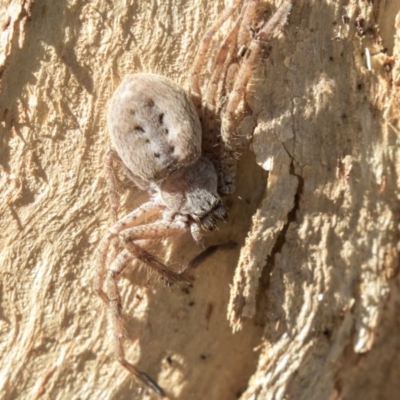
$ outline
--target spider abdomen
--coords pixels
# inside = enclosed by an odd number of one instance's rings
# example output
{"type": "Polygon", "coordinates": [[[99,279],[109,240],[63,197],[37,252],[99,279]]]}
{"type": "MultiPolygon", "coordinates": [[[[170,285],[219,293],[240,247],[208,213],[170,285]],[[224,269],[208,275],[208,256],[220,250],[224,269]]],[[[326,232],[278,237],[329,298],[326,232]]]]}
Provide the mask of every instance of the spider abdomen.
{"type": "Polygon", "coordinates": [[[131,170],[133,174],[147,181],[159,181],[178,169],[192,164],[197,161],[201,154],[201,127],[199,119],[192,102],[183,89],[164,77],[155,74],[140,73],[125,76],[111,98],[108,114],[108,128],[112,145],[126,166],[131,170]]]}

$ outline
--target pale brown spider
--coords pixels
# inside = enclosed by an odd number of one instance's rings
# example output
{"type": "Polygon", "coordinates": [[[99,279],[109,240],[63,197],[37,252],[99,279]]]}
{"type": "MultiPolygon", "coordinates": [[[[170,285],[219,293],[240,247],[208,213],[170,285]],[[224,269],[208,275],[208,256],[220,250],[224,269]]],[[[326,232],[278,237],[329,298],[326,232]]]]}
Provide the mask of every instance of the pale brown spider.
{"type": "Polygon", "coordinates": [[[191,265],[179,272],[172,270],[156,257],[145,250],[143,244],[154,239],[177,235],[190,231],[193,238],[198,244],[203,244],[201,229],[213,230],[218,222],[227,218],[227,213],[219,194],[229,194],[235,190],[236,156],[244,141],[236,133],[236,128],[245,114],[244,99],[247,86],[260,53],[262,44],[286,19],[293,2],[285,0],[269,21],[252,28],[251,23],[256,16],[259,3],[254,0],[234,0],[233,5],[224,12],[204,36],[190,72],[187,92],[162,76],[141,73],[126,76],[116,90],[111,100],[108,115],[108,126],[112,147],[105,155],[106,175],[109,188],[114,224],[107,232],[99,244],[96,254],[98,269],[95,290],[108,306],[111,315],[119,362],[140,380],[161,396],[165,396],[164,390],[144,372],[125,359],[123,342],[124,338],[121,321],[121,301],[117,281],[124,268],[135,258],[142,261],[168,281],[177,282],[190,280],[189,271],[211,251],[202,252],[191,265]],[[138,187],[151,193],[151,199],[119,220],[117,215],[119,206],[113,169],[117,165],[138,187]],[[209,56],[213,36],[218,30],[238,9],[240,14],[216,54],[213,72],[205,88],[200,85],[204,65],[209,56]],[[235,62],[240,65],[232,87],[228,90],[224,84],[230,65],[235,62]],[[115,257],[115,242],[118,238],[125,248],[115,257]]]}

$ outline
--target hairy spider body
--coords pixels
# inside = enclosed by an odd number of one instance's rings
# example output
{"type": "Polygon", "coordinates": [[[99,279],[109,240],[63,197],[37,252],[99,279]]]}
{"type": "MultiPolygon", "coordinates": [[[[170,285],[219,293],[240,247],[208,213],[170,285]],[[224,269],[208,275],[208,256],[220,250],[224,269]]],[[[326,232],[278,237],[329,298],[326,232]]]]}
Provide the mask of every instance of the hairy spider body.
{"type": "MultiPolygon", "coordinates": [[[[165,77],[146,73],[127,75],[116,90],[111,100],[108,115],[109,134],[113,147],[130,173],[130,177],[140,186],[151,190],[160,207],[165,206],[169,211],[188,217],[189,224],[200,224],[204,229],[211,230],[215,228],[217,221],[226,219],[226,212],[217,191],[217,174],[213,165],[205,156],[201,157],[201,142],[202,132],[199,119],[192,101],[183,90],[165,77]]],[[[200,241],[197,234],[195,240],[200,241]]]]}
{"type": "Polygon", "coordinates": [[[135,74],[125,77],[111,99],[108,115],[108,130],[113,148],[106,153],[105,160],[107,176],[114,213],[114,224],[103,238],[97,252],[97,262],[100,267],[95,286],[97,293],[110,306],[117,343],[117,354],[121,364],[160,395],[164,395],[163,389],[144,372],[139,370],[125,359],[122,330],[120,320],[122,307],[117,284],[117,279],[125,267],[135,257],[146,263],[169,281],[188,281],[189,267],[179,272],[173,271],[135,242],[171,235],[177,235],[189,230],[197,243],[204,244],[201,229],[212,231],[218,222],[227,218],[227,213],[218,193],[218,176],[213,164],[207,157],[201,154],[201,126],[193,103],[183,90],[164,77],[151,74],[135,74]],[[113,170],[113,162],[118,163],[126,174],[138,187],[151,193],[150,200],[117,222],[118,203],[115,198],[115,186],[113,170]],[[107,268],[107,257],[113,242],[118,236],[125,248],[107,268]],[[142,221],[159,216],[154,223],[143,224],[142,221]]]}
{"type": "MultiPolygon", "coordinates": [[[[201,253],[179,272],[174,271],[145,249],[146,243],[154,239],[177,235],[190,231],[197,244],[203,244],[202,229],[213,230],[219,221],[227,219],[227,212],[218,193],[229,194],[235,192],[236,166],[236,157],[244,138],[237,137],[237,126],[245,114],[243,106],[246,88],[261,50],[261,41],[269,37],[284,22],[291,8],[293,0],[285,0],[268,22],[257,24],[257,28],[250,27],[259,6],[258,0],[233,0],[233,4],[225,10],[204,36],[192,65],[188,81],[188,93],[166,78],[155,74],[141,73],[126,76],[115,91],[110,101],[107,119],[110,138],[112,146],[105,155],[105,168],[111,203],[113,224],[101,240],[96,253],[97,275],[94,289],[108,306],[115,339],[117,357],[120,363],[141,381],[161,396],[165,396],[164,390],[144,372],[126,360],[124,352],[124,337],[121,319],[121,300],[117,282],[122,271],[134,259],[139,259],[167,280],[173,282],[190,281],[188,272],[213,253],[218,246],[212,246],[201,253]],[[118,218],[119,204],[114,171],[116,165],[141,189],[148,191],[151,195],[149,200],[120,219],[118,218]],[[222,25],[237,11],[241,13],[216,54],[214,67],[207,85],[201,85],[200,81],[213,36],[222,25]],[[228,77],[227,69],[232,61],[240,64],[230,90],[225,92],[225,84],[228,77]],[[117,255],[118,242],[125,248],[117,255]],[[239,57],[235,56],[243,47],[239,57]]],[[[234,243],[226,243],[225,248],[231,248],[234,243]]]]}

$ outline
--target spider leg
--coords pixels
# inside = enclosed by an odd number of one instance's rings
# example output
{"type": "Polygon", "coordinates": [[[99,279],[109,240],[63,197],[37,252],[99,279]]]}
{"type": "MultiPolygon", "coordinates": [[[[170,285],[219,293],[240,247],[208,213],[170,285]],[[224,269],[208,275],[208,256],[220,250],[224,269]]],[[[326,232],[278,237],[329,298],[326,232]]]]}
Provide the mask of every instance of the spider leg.
{"type": "MultiPolygon", "coordinates": [[[[144,262],[161,274],[165,278],[169,281],[190,281],[189,276],[171,270],[150,253],[145,250],[133,241],[151,239],[179,234],[188,230],[188,227],[181,221],[176,221],[166,222],[158,222],[137,226],[121,231],[119,235],[126,249],[119,254],[109,267],[103,283],[104,289],[103,298],[107,302],[110,314],[118,361],[129,371],[145,384],[161,396],[165,396],[164,390],[149,376],[145,372],[140,370],[133,364],[126,360],[124,348],[124,335],[122,323],[122,313],[121,298],[117,283],[119,276],[132,259],[137,258],[144,262]]],[[[112,228],[114,233],[118,231],[120,227],[116,227],[117,224],[112,228]]]]}
{"type": "Polygon", "coordinates": [[[212,162],[216,170],[218,175],[220,175],[220,154],[221,136],[216,134],[220,129],[220,121],[218,116],[221,104],[217,104],[217,99],[222,98],[217,93],[219,88],[223,87],[223,81],[225,80],[226,70],[225,66],[230,62],[232,43],[235,42],[240,24],[240,17],[239,17],[228,35],[222,44],[217,55],[214,70],[204,96],[203,96],[201,109],[203,134],[202,139],[202,148],[203,152],[212,162]]]}
{"type": "MultiPolygon", "coordinates": [[[[202,126],[203,130],[202,143],[202,149],[204,153],[213,163],[218,175],[221,176],[221,161],[220,156],[221,136],[216,134],[220,129],[220,120],[218,116],[222,105],[220,101],[217,103],[218,99],[222,99],[221,89],[223,88],[227,70],[226,66],[230,64],[235,46],[234,44],[237,39],[240,26],[241,16],[239,16],[228,34],[222,43],[217,53],[213,72],[210,80],[205,90],[204,96],[201,96],[199,87],[196,95],[196,89],[192,89],[192,94],[198,98],[193,102],[201,102],[201,107],[198,111],[202,117],[202,126]]],[[[220,26],[220,25],[213,27],[206,33],[205,37],[210,40],[220,26]]],[[[229,18],[230,14],[232,13],[232,9],[227,9],[227,15],[221,17],[229,18]]],[[[211,43],[206,43],[207,51],[211,43]]],[[[204,50],[201,48],[198,55],[204,50]]],[[[245,8],[248,8],[246,3],[245,8]]]]}
{"type": "MultiPolygon", "coordinates": [[[[214,72],[211,81],[214,86],[209,92],[209,95],[206,100],[207,103],[215,104],[216,99],[221,99],[230,90],[225,88],[225,94],[223,91],[224,85],[218,83],[226,79],[220,77],[222,70],[225,70],[225,77],[229,69],[224,67],[229,66],[233,60],[236,65],[239,58],[243,56],[239,54],[242,48],[246,49],[247,48],[243,45],[248,42],[250,37],[250,28],[249,21],[254,21],[261,2],[258,0],[248,0],[244,6],[242,11],[233,26],[231,30],[223,42],[216,58],[214,72]],[[227,57],[230,52],[230,58],[227,57]]],[[[221,104],[216,112],[220,112],[221,104]]]]}
{"type": "Polygon", "coordinates": [[[136,240],[144,240],[176,235],[186,232],[189,228],[181,221],[163,222],[156,222],[137,226],[127,229],[128,224],[133,225],[137,219],[154,210],[154,203],[146,203],[142,208],[147,205],[148,209],[141,212],[136,213],[136,210],[113,226],[109,230],[102,240],[99,246],[97,257],[99,267],[95,286],[95,290],[102,299],[107,304],[114,302],[119,310],[121,310],[121,302],[118,288],[116,283],[119,276],[126,266],[132,259],[136,258],[145,263],[158,273],[169,282],[178,282],[183,281],[190,282],[190,278],[172,270],[165,265],[156,257],[134,242],[136,240]],[[126,249],[119,254],[108,268],[106,266],[106,258],[108,249],[111,242],[118,234],[126,249]]]}
{"type": "Polygon", "coordinates": [[[97,293],[107,304],[109,300],[103,289],[104,281],[107,268],[107,258],[110,248],[120,232],[128,228],[141,223],[145,219],[153,216],[160,211],[162,207],[155,202],[149,201],[139,207],[117,222],[109,229],[100,242],[100,243],[96,252],[95,258],[97,266],[97,273],[94,288],[97,293]]]}
{"type": "MultiPolygon", "coordinates": [[[[222,97],[217,94],[220,84],[225,65],[227,62],[229,51],[238,36],[243,37],[243,30],[240,23],[241,17],[238,18],[230,32],[220,48],[216,58],[215,67],[206,95],[202,103],[202,95],[200,87],[200,73],[210,47],[212,38],[225,21],[227,21],[239,6],[241,2],[240,0],[234,0],[232,6],[225,11],[205,34],[202,39],[200,47],[197,53],[190,73],[189,86],[193,101],[199,114],[202,115],[203,134],[202,145],[203,151],[213,163],[217,171],[219,186],[219,191],[226,194],[231,193],[235,190],[236,160],[235,149],[229,149],[220,137],[215,135],[219,127],[220,123],[216,120],[221,104],[216,105],[216,99],[222,97]]],[[[259,0],[245,2],[244,9],[241,14],[247,22],[249,17],[253,19],[259,0]]],[[[229,108],[228,113],[229,118],[231,118],[231,113],[229,108]]]]}
{"type": "Polygon", "coordinates": [[[168,281],[172,282],[187,281],[187,278],[169,268],[153,255],[134,242],[135,240],[162,238],[168,236],[178,235],[188,231],[189,227],[181,221],[176,221],[168,222],[163,221],[134,227],[126,230],[120,233],[120,237],[126,249],[138,259],[150,266],[154,270],[160,274],[164,278],[168,281]]]}
{"type": "MultiPolygon", "coordinates": [[[[231,193],[235,190],[237,148],[240,147],[239,139],[236,135],[236,129],[244,113],[243,102],[245,96],[246,88],[261,50],[261,41],[265,40],[272,35],[275,30],[285,21],[292,7],[293,0],[287,0],[281,5],[273,15],[259,30],[252,39],[247,52],[248,54],[241,65],[234,84],[233,88],[230,93],[225,108],[222,113],[221,129],[222,139],[221,154],[222,186],[221,191],[224,193],[231,193]]],[[[250,10],[249,13],[254,11],[250,10]]]]}
{"type": "Polygon", "coordinates": [[[149,387],[155,392],[161,396],[165,396],[164,390],[150,377],[143,371],[139,370],[136,366],[128,362],[125,357],[124,346],[124,332],[122,324],[121,311],[121,298],[117,283],[118,278],[127,265],[134,257],[129,251],[124,249],[110,265],[104,285],[107,301],[113,334],[116,355],[118,360],[121,364],[124,367],[143,383],[149,387]]]}
{"type": "Polygon", "coordinates": [[[251,28],[251,22],[257,20],[257,14],[260,7],[260,0],[249,0],[245,9],[243,13],[242,22],[239,30],[238,39],[238,46],[239,48],[249,42],[249,36],[251,28]]]}
{"type": "Polygon", "coordinates": [[[115,223],[118,221],[118,212],[120,207],[120,203],[117,189],[117,185],[114,168],[113,161],[118,157],[113,149],[109,148],[106,152],[103,159],[105,175],[107,187],[109,195],[109,201],[111,206],[111,210],[112,222],[115,223]]]}
{"type": "Polygon", "coordinates": [[[220,47],[216,58],[214,70],[211,77],[206,93],[206,96],[204,96],[203,103],[212,109],[216,113],[217,104],[216,104],[218,88],[221,81],[222,80],[221,75],[224,70],[225,63],[232,48],[232,43],[234,43],[238,35],[240,24],[241,18],[239,17],[235,22],[233,27],[222,43],[220,47]]]}
{"type": "Polygon", "coordinates": [[[256,41],[265,40],[272,36],[276,29],[283,25],[285,23],[295,1],[296,0],[286,0],[277,10],[272,16],[259,30],[256,35],[256,41]]]}
{"type": "Polygon", "coordinates": [[[258,32],[252,40],[249,49],[249,55],[244,61],[241,66],[233,88],[228,98],[227,105],[223,113],[222,120],[222,134],[223,140],[227,147],[236,147],[233,139],[234,133],[234,128],[237,122],[239,105],[244,98],[245,91],[255,64],[261,50],[261,41],[266,39],[284,22],[292,7],[292,0],[288,0],[283,4],[281,5],[275,13],[258,32]]]}
{"type": "MultiPolygon", "coordinates": [[[[142,190],[149,190],[149,183],[134,175],[125,165],[115,150],[109,147],[103,159],[104,169],[111,208],[111,213],[112,223],[115,224],[118,220],[118,213],[120,206],[120,202],[118,192],[118,187],[115,172],[115,167],[119,168],[126,177],[142,190]]],[[[116,256],[118,245],[117,238],[114,238],[109,246],[108,257],[109,260],[113,260],[116,256]]]]}
{"type": "Polygon", "coordinates": [[[211,41],[213,37],[218,30],[223,24],[237,9],[242,0],[234,0],[232,6],[226,9],[214,24],[207,31],[204,35],[201,41],[201,44],[194,60],[192,68],[190,72],[189,87],[191,93],[196,107],[200,110],[201,103],[200,76],[200,72],[205,59],[210,47],[211,41]]]}

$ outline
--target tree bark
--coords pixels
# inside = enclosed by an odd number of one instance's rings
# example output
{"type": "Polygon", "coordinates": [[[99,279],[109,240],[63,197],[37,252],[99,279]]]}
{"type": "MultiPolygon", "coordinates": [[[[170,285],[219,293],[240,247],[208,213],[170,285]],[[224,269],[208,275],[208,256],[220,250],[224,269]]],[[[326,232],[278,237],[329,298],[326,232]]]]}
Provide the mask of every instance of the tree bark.
{"type": "MultiPolygon", "coordinates": [[[[218,251],[196,270],[194,284],[166,286],[137,262],[119,280],[122,295],[127,358],[158,381],[171,399],[397,399],[400,392],[400,292],[399,288],[400,138],[399,108],[400,104],[400,1],[297,1],[282,31],[269,41],[253,73],[246,100],[251,112],[238,129],[247,134],[254,132],[250,147],[240,158],[237,193],[224,199],[230,214],[229,222],[205,238],[208,244],[238,241],[238,249],[218,251]]],[[[145,71],[162,74],[183,85],[203,34],[230,2],[219,0],[210,2],[117,0],[105,1],[0,0],[0,121],[0,216],[1,303],[0,314],[0,396],[4,399],[152,399],[156,396],[137,382],[116,360],[106,310],[91,288],[96,272],[93,253],[110,223],[109,206],[101,159],[109,145],[105,118],[108,100],[124,74],[145,71]]],[[[188,235],[155,244],[151,251],[177,269],[201,251],[188,235]]],[[[142,202],[147,196],[125,181],[121,182],[122,215],[142,202]]],[[[259,3],[267,19],[280,2],[259,3]]],[[[215,37],[219,43],[233,23],[229,21],[215,37]]],[[[204,69],[205,80],[212,69],[204,69]]]]}

